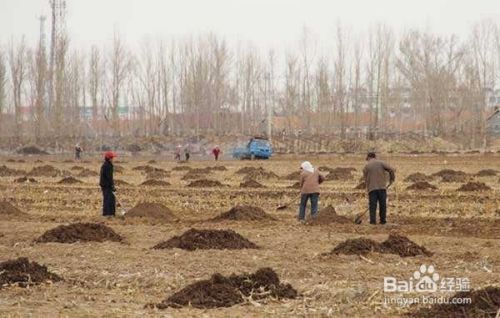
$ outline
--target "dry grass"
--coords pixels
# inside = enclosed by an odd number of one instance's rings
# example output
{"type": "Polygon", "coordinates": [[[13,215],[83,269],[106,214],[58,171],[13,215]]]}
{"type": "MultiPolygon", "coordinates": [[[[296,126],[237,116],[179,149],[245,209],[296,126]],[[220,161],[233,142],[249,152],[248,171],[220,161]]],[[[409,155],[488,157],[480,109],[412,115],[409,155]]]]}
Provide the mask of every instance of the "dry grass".
{"type": "MultiPolygon", "coordinates": [[[[105,316],[110,317],[171,315],[177,317],[182,316],[257,317],[264,316],[399,316],[408,309],[383,304],[382,280],[385,275],[406,278],[422,263],[433,264],[443,277],[469,277],[474,288],[500,284],[499,264],[500,222],[500,185],[497,177],[474,177],[492,187],[491,192],[457,192],[458,183],[440,183],[437,191],[410,192],[404,189],[411,184],[401,180],[413,172],[431,174],[445,168],[465,171],[471,175],[482,169],[500,167],[500,156],[462,156],[392,157],[387,160],[398,169],[398,180],[389,192],[389,220],[400,224],[386,227],[349,224],[310,227],[297,224],[295,219],[297,204],[292,204],[288,210],[276,211],[277,206],[297,197],[297,190],[288,188],[294,181],[282,178],[265,180],[265,189],[239,189],[244,176],[234,173],[244,166],[262,167],[283,177],[294,171],[303,159],[307,159],[317,166],[342,167],[355,166],[354,178],[346,181],[327,181],[322,185],[321,206],[333,205],[339,214],[351,217],[365,209],[367,197],[362,190],[352,190],[358,182],[363,161],[362,157],[338,156],[309,158],[293,157],[276,158],[268,162],[233,161],[220,163],[227,167],[228,171],[212,171],[210,178],[230,186],[222,188],[187,188],[189,181],[180,180],[186,172],[172,170],[177,164],[158,160],[152,165],[172,172],[166,180],[172,187],[141,187],[144,176],[132,167],[147,164],[148,158],[127,158],[127,163],[120,164],[126,170],[116,177],[132,185],[118,188],[118,196],[126,211],[140,202],[161,203],[173,210],[182,219],[177,223],[163,223],[124,219],[104,220],[100,217],[101,194],[95,177],[80,178],[85,184],[69,185],[55,184],[58,178],[40,177],[37,184],[13,184],[14,177],[0,177],[0,196],[31,215],[29,221],[3,219],[0,223],[0,261],[24,256],[48,266],[49,270],[63,277],[65,282],[24,289],[7,287],[1,291],[0,316],[105,316]],[[295,300],[253,302],[222,309],[203,310],[186,308],[160,311],[143,307],[149,303],[158,302],[190,283],[207,278],[216,272],[226,275],[233,273],[253,272],[260,267],[272,267],[283,281],[290,283],[303,295],[295,300]],[[180,234],[192,227],[210,229],[233,229],[262,248],[250,252],[243,250],[206,250],[191,252],[180,250],[151,250],[155,244],[180,234]],[[435,253],[431,258],[422,256],[403,259],[396,255],[372,254],[363,257],[342,255],[332,258],[320,257],[343,240],[362,236],[382,242],[392,230],[401,233],[435,253]],[[33,240],[50,228],[75,221],[104,222],[126,238],[127,244],[113,243],[33,244],[33,240]],[[238,204],[258,205],[278,220],[271,222],[205,222],[238,204]],[[438,222],[424,222],[427,217],[460,218],[438,222]],[[464,220],[472,216],[478,220],[464,220]]],[[[49,163],[34,163],[34,158],[24,163],[0,163],[12,168],[29,171],[35,166],[49,163]]],[[[69,170],[75,163],[49,162],[60,170],[69,170]]],[[[99,160],[78,165],[94,171],[99,169],[99,160]]],[[[191,162],[189,166],[202,169],[207,162],[191,162]]]]}

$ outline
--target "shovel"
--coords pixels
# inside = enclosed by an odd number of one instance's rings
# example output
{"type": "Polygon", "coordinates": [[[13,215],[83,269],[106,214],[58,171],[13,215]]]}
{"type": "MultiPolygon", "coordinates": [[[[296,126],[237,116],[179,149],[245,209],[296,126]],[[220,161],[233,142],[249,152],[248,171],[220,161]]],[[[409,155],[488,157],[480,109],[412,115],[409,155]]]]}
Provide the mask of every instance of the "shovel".
{"type": "Polygon", "coordinates": [[[295,200],[297,198],[294,198],[287,203],[283,205],[278,206],[276,209],[277,210],[282,210],[288,208],[288,206],[292,204],[295,200]]]}
{"type": "MultiPolygon", "coordinates": [[[[361,224],[364,217],[369,210],[369,208],[367,208],[364,212],[356,216],[354,223],[357,224],[361,224]]],[[[386,190],[388,190],[392,184],[391,182],[387,187],[386,190]]]]}
{"type": "Polygon", "coordinates": [[[115,193],[115,198],[117,207],[120,207],[120,215],[118,216],[123,217],[124,217],[127,211],[125,209],[121,203],[121,202],[116,195],[115,193]]]}

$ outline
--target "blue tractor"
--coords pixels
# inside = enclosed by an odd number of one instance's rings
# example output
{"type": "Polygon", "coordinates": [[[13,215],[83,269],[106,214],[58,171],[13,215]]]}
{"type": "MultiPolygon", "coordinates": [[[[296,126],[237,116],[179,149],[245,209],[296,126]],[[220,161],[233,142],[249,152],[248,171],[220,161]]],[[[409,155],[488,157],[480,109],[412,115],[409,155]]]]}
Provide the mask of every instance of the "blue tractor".
{"type": "Polygon", "coordinates": [[[251,159],[249,160],[258,159],[269,159],[273,152],[272,147],[268,139],[261,137],[254,137],[247,143],[246,147],[240,147],[234,148],[232,154],[233,158],[244,160],[242,159],[251,159]]]}

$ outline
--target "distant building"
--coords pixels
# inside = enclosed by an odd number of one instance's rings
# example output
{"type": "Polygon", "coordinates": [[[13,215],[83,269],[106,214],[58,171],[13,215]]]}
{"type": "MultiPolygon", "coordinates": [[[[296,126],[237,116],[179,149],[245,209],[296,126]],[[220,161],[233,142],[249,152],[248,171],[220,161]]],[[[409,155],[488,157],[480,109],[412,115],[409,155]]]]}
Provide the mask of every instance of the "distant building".
{"type": "Polygon", "coordinates": [[[500,138],[500,107],[497,106],[492,114],[487,118],[486,123],[487,130],[491,137],[500,138]]]}

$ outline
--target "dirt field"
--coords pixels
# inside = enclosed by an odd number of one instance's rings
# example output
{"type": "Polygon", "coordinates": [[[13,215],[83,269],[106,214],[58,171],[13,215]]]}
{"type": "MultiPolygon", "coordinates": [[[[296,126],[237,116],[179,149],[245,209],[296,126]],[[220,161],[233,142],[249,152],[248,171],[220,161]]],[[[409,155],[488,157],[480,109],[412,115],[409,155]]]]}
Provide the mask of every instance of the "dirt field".
{"type": "MultiPolygon", "coordinates": [[[[110,219],[100,217],[101,192],[97,185],[100,160],[93,158],[81,163],[46,156],[34,157],[0,158],[0,197],[25,213],[7,213],[0,210],[0,262],[24,257],[43,265],[64,280],[25,287],[0,286],[0,317],[32,316],[37,317],[75,316],[136,317],[140,316],[189,317],[250,317],[273,316],[390,317],[404,316],[417,308],[384,303],[383,278],[389,276],[407,280],[422,264],[433,265],[441,277],[468,277],[473,289],[500,285],[500,155],[396,156],[383,158],[397,169],[397,181],[388,192],[389,202],[388,225],[369,226],[365,217],[363,224],[326,222],[303,225],[296,221],[298,190],[290,186],[297,182],[284,177],[296,171],[304,157],[278,157],[266,162],[234,161],[195,161],[185,165],[150,157],[120,157],[115,178],[129,184],[118,183],[117,197],[125,211],[142,202],[155,203],[163,210],[153,211],[155,215],[168,215],[168,220],[138,216],[110,219]],[[264,267],[273,268],[282,283],[291,285],[299,293],[296,298],[239,298],[234,306],[209,309],[189,307],[159,309],[148,304],[157,304],[192,283],[210,279],[215,272],[224,275],[252,273],[264,267]],[[232,230],[259,248],[241,249],[152,249],[156,245],[193,229],[232,230]],[[369,252],[360,256],[328,253],[342,241],[362,237],[382,243],[391,233],[403,235],[432,252],[432,256],[402,257],[396,254],[369,252]],[[103,223],[122,237],[121,241],[58,243],[34,243],[47,230],[77,222],[84,223],[103,223]],[[261,207],[270,217],[225,219],[218,216],[238,205],[261,207]],[[426,181],[438,188],[416,186],[407,190],[414,182],[404,180],[409,174],[423,172],[426,181]],[[467,182],[481,182],[492,189],[476,191],[457,190],[467,182]],[[444,169],[453,169],[461,182],[450,182],[449,171],[430,176],[444,169]],[[239,187],[250,178],[265,187],[239,187]],[[277,211],[276,207],[296,199],[288,208],[277,211]],[[245,166],[264,169],[248,169],[247,173],[235,173],[245,166]],[[202,180],[199,187],[188,187],[195,180],[202,180]],[[492,173],[475,174],[484,169],[495,169],[492,173]],[[54,168],[33,169],[47,165],[54,168]],[[161,182],[142,182],[156,179],[161,182]],[[13,181],[28,176],[27,180],[13,181]]],[[[320,209],[332,204],[337,214],[352,219],[367,207],[364,190],[353,190],[359,184],[364,161],[361,156],[331,156],[307,157],[318,168],[352,167],[357,170],[335,174],[322,185],[320,209]]]]}

